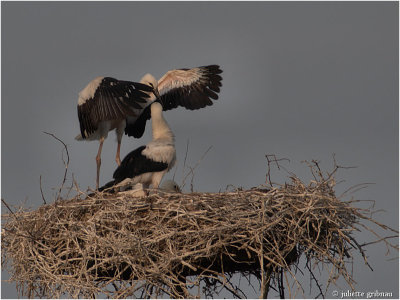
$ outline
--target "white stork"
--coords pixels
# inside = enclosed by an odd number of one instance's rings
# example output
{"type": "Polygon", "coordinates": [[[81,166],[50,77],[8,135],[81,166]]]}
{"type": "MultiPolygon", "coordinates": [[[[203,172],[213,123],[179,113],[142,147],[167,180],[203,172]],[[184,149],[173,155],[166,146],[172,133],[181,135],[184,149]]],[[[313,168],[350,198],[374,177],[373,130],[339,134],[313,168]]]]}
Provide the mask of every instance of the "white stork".
{"type": "Polygon", "coordinates": [[[115,171],[113,175],[114,180],[108,183],[99,189],[101,191],[112,186],[119,187],[125,187],[128,185],[132,186],[138,184],[142,184],[143,188],[148,188],[151,184],[153,189],[157,189],[164,175],[174,166],[176,159],[176,152],[174,142],[174,136],[170,128],[164,118],[162,112],[163,108],[158,99],[145,109],[151,111],[152,128],[153,140],[145,146],[142,146],[132,151],[122,160],[121,164],[115,171]]]}
{"type": "Polygon", "coordinates": [[[96,158],[97,166],[96,189],[99,185],[99,173],[101,162],[101,151],[104,140],[108,135],[108,131],[116,130],[118,143],[116,161],[120,166],[120,148],[123,132],[129,136],[139,138],[143,135],[147,121],[150,117],[150,111],[143,109],[158,97],[163,104],[163,110],[169,110],[181,106],[191,110],[199,109],[213,104],[212,99],[217,100],[222,78],[219,74],[223,72],[216,64],[189,69],[183,69],[169,70],[158,82],[151,74],[147,74],[140,80],[141,84],[127,81],[121,81],[107,77],[97,78],[91,82],[79,93],[78,106],[78,116],[80,123],[81,134],[76,137],[77,140],[100,140],[99,150],[96,158]],[[147,88],[142,86],[147,84],[147,88]]]}
{"type": "Polygon", "coordinates": [[[143,108],[139,103],[146,104],[146,98],[150,98],[148,92],[152,91],[156,93],[150,86],[136,82],[122,81],[109,77],[97,77],[86,86],[79,94],[77,110],[81,133],[75,138],[78,140],[99,140],[100,142],[96,160],[97,165],[96,190],[99,186],[99,179],[101,160],[101,153],[104,140],[108,137],[108,132],[114,129],[116,130],[118,144],[116,158],[117,164],[120,165],[120,147],[123,133],[126,126],[126,120],[127,116],[137,117],[141,112],[143,108]]]}

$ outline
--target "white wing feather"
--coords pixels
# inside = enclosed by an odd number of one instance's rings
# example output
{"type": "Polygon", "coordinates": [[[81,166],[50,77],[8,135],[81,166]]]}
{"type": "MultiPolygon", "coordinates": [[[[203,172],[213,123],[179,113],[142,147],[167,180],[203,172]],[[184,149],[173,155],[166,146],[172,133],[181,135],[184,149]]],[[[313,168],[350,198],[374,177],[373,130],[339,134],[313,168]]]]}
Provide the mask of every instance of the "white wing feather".
{"type": "Polygon", "coordinates": [[[192,85],[194,82],[198,81],[201,77],[202,73],[200,68],[193,68],[188,70],[171,70],[166,73],[158,82],[158,88],[160,95],[163,95],[175,88],[179,88],[192,85]]]}

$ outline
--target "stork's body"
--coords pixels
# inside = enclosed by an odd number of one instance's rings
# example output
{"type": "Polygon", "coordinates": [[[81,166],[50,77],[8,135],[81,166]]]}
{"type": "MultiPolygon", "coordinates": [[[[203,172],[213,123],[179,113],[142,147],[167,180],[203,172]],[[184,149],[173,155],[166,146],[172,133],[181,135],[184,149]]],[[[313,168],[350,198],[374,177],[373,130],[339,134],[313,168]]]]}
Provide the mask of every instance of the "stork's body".
{"type": "Polygon", "coordinates": [[[120,162],[120,149],[122,137],[126,124],[126,120],[127,116],[136,117],[139,115],[150,93],[153,89],[147,85],[139,83],[126,81],[122,81],[109,77],[98,77],[92,81],[79,93],[78,104],[78,116],[80,123],[81,134],[76,137],[77,140],[99,140],[100,144],[96,158],[97,167],[96,180],[96,189],[98,189],[101,160],[101,154],[104,141],[107,137],[109,131],[116,129],[118,147],[117,145],[116,161],[119,166],[120,162]]]}
{"type": "Polygon", "coordinates": [[[176,159],[176,154],[174,142],[174,136],[170,128],[164,118],[162,112],[162,106],[159,102],[155,102],[150,105],[152,125],[153,140],[145,146],[142,146],[129,153],[123,160],[121,164],[115,171],[113,175],[114,180],[106,184],[101,190],[117,185],[118,186],[134,185],[140,183],[145,188],[151,186],[156,189],[159,185],[164,175],[174,166],[176,159]]]}
{"type": "Polygon", "coordinates": [[[116,162],[120,166],[120,149],[123,133],[138,138],[143,135],[147,121],[150,117],[150,109],[144,109],[158,97],[163,104],[163,110],[169,110],[181,106],[193,111],[213,104],[212,99],[217,100],[222,78],[219,74],[223,71],[216,65],[211,65],[189,69],[179,69],[169,71],[157,81],[152,75],[146,74],[139,83],[118,80],[108,77],[99,77],[92,81],[85,89],[80,92],[78,102],[78,115],[80,123],[81,134],[77,136],[77,140],[100,140],[99,148],[96,158],[97,165],[96,188],[98,188],[102,146],[104,141],[107,137],[109,131],[116,129],[118,146],[117,147],[116,162]]]}

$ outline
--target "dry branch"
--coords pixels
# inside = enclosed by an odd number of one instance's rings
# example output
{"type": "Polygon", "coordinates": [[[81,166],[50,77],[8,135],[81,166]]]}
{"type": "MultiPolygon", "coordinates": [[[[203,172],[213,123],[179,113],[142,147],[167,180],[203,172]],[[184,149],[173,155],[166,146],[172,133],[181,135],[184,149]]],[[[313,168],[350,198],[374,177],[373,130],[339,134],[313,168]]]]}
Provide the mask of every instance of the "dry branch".
{"type": "MultiPolygon", "coordinates": [[[[352,259],[354,251],[364,257],[363,246],[354,239],[353,232],[361,229],[373,231],[363,223],[369,222],[386,230],[395,231],[369,218],[369,210],[354,207],[352,201],[345,202],[338,199],[334,193],[335,181],[332,173],[324,177],[317,164],[314,170],[315,179],[306,185],[295,176],[291,176],[291,183],[276,187],[219,193],[155,194],[145,197],[134,197],[125,192],[114,195],[102,193],[83,199],[78,197],[45,205],[33,211],[27,211],[21,208],[11,214],[3,216],[2,249],[3,264],[7,267],[21,294],[31,297],[58,298],[63,295],[90,298],[102,294],[115,298],[138,297],[158,297],[164,295],[172,297],[196,297],[187,286],[198,286],[203,281],[206,285],[205,295],[210,295],[217,284],[229,290],[234,297],[244,297],[243,292],[232,284],[227,276],[238,272],[247,277],[253,274],[265,284],[263,295],[267,295],[269,288],[278,289],[280,296],[284,295],[283,274],[289,287],[286,275],[290,274],[297,287],[302,288],[291,269],[297,267],[299,257],[304,254],[309,263],[307,267],[317,283],[322,296],[322,289],[312,272],[312,266],[327,265],[331,271],[328,282],[334,282],[341,276],[352,287],[354,281],[345,264],[352,259]]],[[[381,237],[388,247],[398,248],[381,237]]]]}

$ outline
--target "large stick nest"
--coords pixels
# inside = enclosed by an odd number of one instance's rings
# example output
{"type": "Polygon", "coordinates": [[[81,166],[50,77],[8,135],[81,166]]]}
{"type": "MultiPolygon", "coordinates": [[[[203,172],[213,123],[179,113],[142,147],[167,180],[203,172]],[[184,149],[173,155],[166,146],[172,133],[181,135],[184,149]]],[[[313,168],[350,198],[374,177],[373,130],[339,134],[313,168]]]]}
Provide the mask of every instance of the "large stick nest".
{"type": "Polygon", "coordinates": [[[63,295],[88,298],[103,295],[116,298],[135,297],[157,297],[163,295],[193,297],[201,282],[208,288],[218,283],[229,290],[235,298],[245,296],[227,279],[227,274],[238,272],[245,276],[255,275],[268,290],[270,278],[276,278],[282,270],[292,275],[292,279],[300,287],[291,266],[298,264],[298,259],[302,254],[317,264],[326,264],[330,266],[329,283],[342,276],[351,287],[353,280],[346,267],[346,260],[352,259],[353,250],[364,256],[363,248],[351,234],[360,226],[367,229],[360,221],[369,220],[387,230],[384,225],[379,224],[368,217],[369,211],[355,208],[352,201],[344,202],[337,198],[334,191],[335,181],[331,173],[325,178],[321,177],[306,184],[293,175],[290,184],[266,189],[239,190],[221,193],[159,194],[136,198],[128,193],[113,194],[101,193],[82,199],[82,194],[67,200],[60,200],[32,211],[27,211],[21,208],[16,212],[3,216],[2,249],[3,264],[7,266],[21,294],[31,297],[57,298],[63,295]]]}

